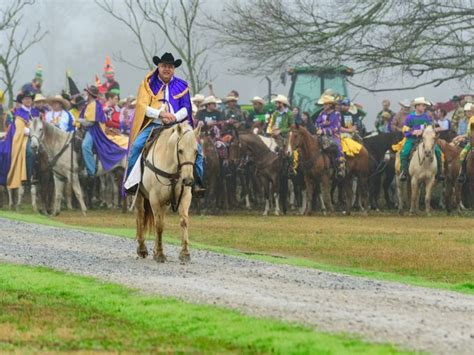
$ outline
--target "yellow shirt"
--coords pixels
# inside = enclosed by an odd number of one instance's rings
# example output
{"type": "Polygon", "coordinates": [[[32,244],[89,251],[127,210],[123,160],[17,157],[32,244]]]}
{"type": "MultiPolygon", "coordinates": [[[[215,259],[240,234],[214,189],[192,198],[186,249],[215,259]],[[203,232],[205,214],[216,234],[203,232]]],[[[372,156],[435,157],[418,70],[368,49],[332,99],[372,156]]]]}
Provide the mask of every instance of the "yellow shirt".
{"type": "Polygon", "coordinates": [[[474,116],[472,116],[469,120],[468,124],[467,133],[468,137],[472,136],[471,135],[472,129],[473,126],[474,128],[474,116]]]}

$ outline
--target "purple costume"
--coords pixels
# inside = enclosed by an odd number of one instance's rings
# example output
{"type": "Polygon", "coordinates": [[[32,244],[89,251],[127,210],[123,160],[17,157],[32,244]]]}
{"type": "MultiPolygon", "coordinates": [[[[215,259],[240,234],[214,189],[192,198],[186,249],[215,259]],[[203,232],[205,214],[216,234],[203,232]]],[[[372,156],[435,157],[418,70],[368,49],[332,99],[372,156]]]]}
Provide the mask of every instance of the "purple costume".
{"type": "Polygon", "coordinates": [[[341,116],[339,112],[335,111],[328,112],[322,111],[318,116],[315,122],[315,126],[322,131],[321,135],[326,136],[330,136],[334,138],[334,143],[338,146],[337,158],[339,162],[345,162],[345,157],[342,148],[340,134],[341,120],[341,116]]]}

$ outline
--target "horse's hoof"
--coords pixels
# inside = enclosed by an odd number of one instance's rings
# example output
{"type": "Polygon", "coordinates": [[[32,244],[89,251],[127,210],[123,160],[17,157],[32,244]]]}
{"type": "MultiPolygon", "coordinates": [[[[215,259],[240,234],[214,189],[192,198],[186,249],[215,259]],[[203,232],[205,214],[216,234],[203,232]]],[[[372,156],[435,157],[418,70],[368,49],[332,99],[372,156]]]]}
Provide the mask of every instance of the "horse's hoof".
{"type": "Polygon", "coordinates": [[[274,214],[276,215],[274,216],[278,216],[281,214],[277,211],[276,210],[274,214]]]}
{"type": "Polygon", "coordinates": [[[185,263],[190,262],[191,258],[189,253],[187,252],[188,253],[181,252],[179,256],[179,261],[180,259],[181,263],[185,263]]]}
{"type": "Polygon", "coordinates": [[[268,214],[269,213],[265,211],[263,214],[263,216],[267,216],[268,214]]]}
{"type": "Polygon", "coordinates": [[[166,256],[163,254],[156,254],[158,255],[154,255],[153,259],[157,262],[159,263],[163,263],[167,261],[166,256]]]}
{"type": "Polygon", "coordinates": [[[146,247],[147,246],[138,246],[137,249],[137,255],[141,258],[146,258],[148,255],[148,251],[146,247]]]}

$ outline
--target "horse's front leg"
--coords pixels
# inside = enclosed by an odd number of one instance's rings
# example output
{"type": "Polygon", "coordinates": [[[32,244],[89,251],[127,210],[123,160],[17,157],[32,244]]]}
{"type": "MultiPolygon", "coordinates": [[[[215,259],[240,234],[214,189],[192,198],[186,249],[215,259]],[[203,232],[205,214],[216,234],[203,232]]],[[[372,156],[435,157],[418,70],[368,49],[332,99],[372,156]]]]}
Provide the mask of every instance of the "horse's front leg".
{"type": "MultiPolygon", "coordinates": [[[[334,207],[332,201],[332,197],[330,194],[330,184],[331,186],[330,178],[329,174],[323,174],[321,177],[321,186],[324,202],[325,202],[325,206],[330,213],[334,213],[334,207]]],[[[326,210],[323,210],[323,213],[326,214],[326,210]]],[[[312,196],[308,196],[308,198],[312,199],[312,196]]]]}
{"type": "Polygon", "coordinates": [[[138,256],[145,259],[148,255],[148,251],[145,242],[145,237],[144,233],[145,227],[145,218],[144,199],[142,195],[138,193],[135,204],[136,214],[136,238],[138,243],[137,252],[138,256]]]}
{"type": "Polygon", "coordinates": [[[189,224],[189,208],[191,204],[192,196],[190,187],[186,187],[183,193],[179,208],[180,222],[181,229],[182,249],[180,253],[179,258],[182,263],[188,262],[190,261],[189,244],[188,230],[189,224]]]}
{"type": "Polygon", "coordinates": [[[80,206],[83,216],[86,216],[87,209],[83,198],[82,191],[77,174],[78,173],[74,173],[72,177],[72,181],[70,185],[71,185],[73,191],[80,206]]]}
{"type": "Polygon", "coordinates": [[[435,183],[435,178],[433,177],[426,182],[425,195],[425,208],[427,216],[430,216],[431,206],[431,200],[432,190],[435,183]]]}
{"type": "Polygon", "coordinates": [[[417,206],[418,206],[419,196],[419,186],[418,179],[414,177],[412,177],[411,182],[411,201],[410,214],[416,214],[418,209],[417,206]]]}
{"type": "Polygon", "coordinates": [[[55,189],[55,197],[53,215],[55,216],[59,214],[61,210],[61,205],[63,194],[64,186],[64,182],[60,179],[55,176],[54,175],[55,189]]]}
{"type": "Polygon", "coordinates": [[[153,194],[150,194],[150,198],[149,202],[154,216],[155,228],[155,237],[154,251],[153,256],[154,260],[160,263],[164,263],[167,260],[163,250],[163,243],[162,238],[164,223],[164,215],[165,207],[161,205],[158,197],[153,194]]]}

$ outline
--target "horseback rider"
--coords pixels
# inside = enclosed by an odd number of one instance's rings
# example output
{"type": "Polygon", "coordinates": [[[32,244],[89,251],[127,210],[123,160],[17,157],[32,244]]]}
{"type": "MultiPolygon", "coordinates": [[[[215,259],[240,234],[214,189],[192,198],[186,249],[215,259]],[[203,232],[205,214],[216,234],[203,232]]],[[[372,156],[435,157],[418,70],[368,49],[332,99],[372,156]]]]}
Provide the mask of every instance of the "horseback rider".
{"type": "Polygon", "coordinates": [[[86,131],[82,144],[82,152],[88,177],[91,178],[95,176],[97,171],[96,162],[94,155],[93,148],[95,148],[98,157],[105,171],[112,169],[126,154],[126,150],[109,139],[104,132],[106,119],[101,103],[98,101],[99,89],[95,86],[90,86],[85,89],[87,96],[87,103],[82,110],[79,116],[79,121],[81,125],[86,131]]]}
{"type": "Polygon", "coordinates": [[[340,113],[335,110],[336,101],[334,97],[329,95],[323,95],[318,102],[319,105],[323,105],[323,108],[316,120],[315,124],[317,128],[316,132],[318,136],[332,138],[332,143],[337,146],[337,154],[336,156],[337,162],[336,166],[337,170],[337,176],[342,179],[345,175],[345,157],[342,149],[340,133],[341,123],[341,118],[340,113]]]}
{"type": "Polygon", "coordinates": [[[361,130],[361,121],[359,116],[358,111],[351,109],[351,102],[347,97],[339,102],[340,106],[341,124],[341,135],[347,136],[356,140],[357,141],[361,142],[362,138],[358,135],[361,130]]]}
{"type": "MultiPolygon", "coordinates": [[[[465,183],[467,179],[467,160],[468,154],[471,150],[472,146],[471,145],[471,139],[472,132],[474,125],[474,104],[470,103],[465,103],[464,109],[466,117],[470,117],[468,124],[467,130],[467,134],[460,137],[462,139],[467,139],[467,143],[460,154],[460,160],[461,166],[459,175],[458,180],[461,183],[465,183]]],[[[458,137],[455,138],[458,140],[458,137]]]]}
{"type": "Polygon", "coordinates": [[[382,110],[377,114],[376,118],[375,125],[377,132],[382,133],[389,133],[391,130],[391,123],[395,115],[395,114],[390,108],[390,104],[391,104],[389,100],[385,99],[382,103],[382,110]]]}
{"type": "MultiPolygon", "coordinates": [[[[156,128],[175,123],[179,123],[187,121],[193,128],[192,110],[189,92],[189,86],[185,81],[175,76],[175,68],[179,67],[182,63],[181,59],[175,60],[174,56],[170,53],[164,53],[161,58],[157,56],[153,57],[153,62],[158,68],[147,75],[140,85],[137,96],[137,102],[133,124],[131,129],[128,161],[127,176],[129,176],[136,163],[140,164],[139,159],[144,146],[152,130],[156,128]]],[[[195,192],[200,193],[204,190],[202,186],[203,168],[202,148],[199,143],[195,164],[195,179],[197,186],[195,186],[195,192]]],[[[139,184],[136,184],[127,189],[127,192],[134,192],[139,184]]]]}
{"type": "Polygon", "coordinates": [[[48,122],[65,131],[68,132],[74,131],[74,118],[72,114],[68,110],[70,106],[70,103],[60,95],[55,95],[47,99],[48,104],[53,108],[45,114],[45,121],[48,122]]]}
{"type": "Polygon", "coordinates": [[[0,141],[0,185],[6,186],[10,189],[19,188],[23,181],[30,181],[34,163],[34,157],[29,138],[29,125],[31,120],[36,114],[36,110],[32,108],[33,100],[35,94],[31,92],[25,92],[19,95],[18,99],[21,103],[21,106],[15,109],[12,114],[13,120],[9,127],[6,135],[4,139],[0,141]]]}
{"type": "Polygon", "coordinates": [[[267,133],[275,137],[286,137],[293,122],[293,116],[292,111],[288,110],[290,105],[286,96],[282,95],[277,95],[272,101],[276,104],[276,109],[270,117],[267,128],[267,133]]]}
{"type": "MultiPolygon", "coordinates": [[[[408,170],[410,153],[413,147],[413,144],[421,137],[426,126],[433,125],[433,121],[425,111],[427,107],[431,105],[431,103],[423,97],[414,98],[413,104],[415,111],[406,118],[403,129],[406,140],[400,153],[400,166],[401,170],[400,179],[402,181],[406,181],[408,177],[408,170]]],[[[437,173],[436,178],[439,180],[443,180],[442,171],[442,165],[441,152],[437,144],[435,147],[435,153],[437,161],[437,173]]]]}
{"type": "Polygon", "coordinates": [[[264,108],[265,102],[262,97],[256,96],[250,100],[252,104],[253,109],[249,112],[248,119],[248,125],[250,126],[254,123],[258,123],[265,124],[268,119],[270,115],[268,113],[264,108]]]}
{"type": "Polygon", "coordinates": [[[403,132],[403,126],[406,119],[410,113],[411,108],[411,104],[410,100],[406,99],[403,100],[399,102],[400,108],[399,112],[396,113],[391,122],[390,127],[390,131],[393,132],[403,132]]]}
{"type": "Polygon", "coordinates": [[[243,122],[244,120],[244,115],[237,103],[238,103],[238,96],[230,95],[226,97],[223,100],[226,105],[224,112],[225,119],[239,122],[243,122]]]}

